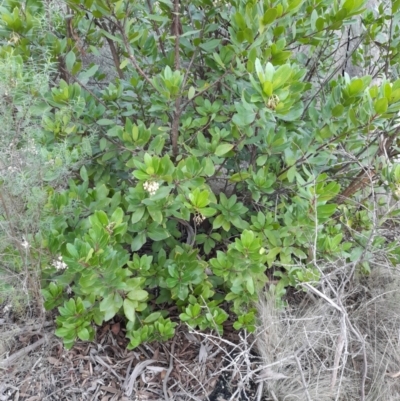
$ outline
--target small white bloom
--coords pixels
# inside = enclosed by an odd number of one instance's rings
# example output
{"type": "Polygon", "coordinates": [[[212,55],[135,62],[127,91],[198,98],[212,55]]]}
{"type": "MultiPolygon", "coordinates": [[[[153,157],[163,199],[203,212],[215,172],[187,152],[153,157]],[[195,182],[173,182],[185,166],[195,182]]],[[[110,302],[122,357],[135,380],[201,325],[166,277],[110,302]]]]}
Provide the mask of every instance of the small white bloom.
{"type": "Polygon", "coordinates": [[[61,256],[59,256],[57,260],[53,261],[52,266],[56,268],[58,270],[63,270],[67,268],[67,266],[65,262],[64,263],[61,256]]]}
{"type": "Polygon", "coordinates": [[[21,245],[24,249],[28,249],[30,248],[30,244],[26,241],[25,237],[21,238],[23,239],[21,243],[21,245]]]}
{"type": "Polygon", "coordinates": [[[11,173],[17,172],[18,170],[17,168],[13,166],[9,166],[7,170],[11,173]]]}
{"type": "Polygon", "coordinates": [[[157,182],[147,181],[143,184],[143,187],[151,196],[155,194],[159,188],[159,184],[157,182]]]}

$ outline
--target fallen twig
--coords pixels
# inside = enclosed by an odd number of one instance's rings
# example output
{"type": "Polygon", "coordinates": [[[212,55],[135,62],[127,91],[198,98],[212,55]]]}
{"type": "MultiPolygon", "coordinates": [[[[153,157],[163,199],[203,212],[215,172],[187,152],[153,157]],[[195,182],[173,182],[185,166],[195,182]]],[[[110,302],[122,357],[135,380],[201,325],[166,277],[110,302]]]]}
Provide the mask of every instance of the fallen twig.
{"type": "Polygon", "coordinates": [[[49,337],[45,334],[43,338],[28,346],[16,352],[4,360],[0,362],[0,368],[5,368],[9,366],[19,359],[43,344],[48,341],[49,337]]]}
{"type": "Polygon", "coordinates": [[[294,357],[296,361],[301,377],[301,378],[304,388],[306,395],[308,401],[312,401],[310,396],[303,372],[299,358],[298,359],[297,355],[294,355],[294,357]]]}
{"type": "Polygon", "coordinates": [[[169,399],[167,387],[168,380],[171,373],[173,369],[173,365],[174,351],[175,347],[176,337],[174,337],[171,347],[170,354],[170,360],[169,367],[163,380],[163,389],[164,397],[165,401],[169,401],[169,399]]]}

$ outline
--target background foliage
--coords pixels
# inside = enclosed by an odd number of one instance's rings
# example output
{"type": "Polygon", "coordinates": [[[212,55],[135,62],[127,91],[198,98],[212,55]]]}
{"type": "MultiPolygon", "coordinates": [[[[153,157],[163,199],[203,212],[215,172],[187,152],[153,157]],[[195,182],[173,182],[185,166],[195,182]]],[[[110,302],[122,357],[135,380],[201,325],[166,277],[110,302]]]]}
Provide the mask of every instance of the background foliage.
{"type": "Polygon", "coordinates": [[[368,256],[386,242],[391,263],[397,263],[399,252],[396,242],[372,233],[397,215],[396,207],[383,210],[373,207],[378,191],[399,196],[400,166],[392,162],[398,151],[398,112],[400,108],[400,82],[398,78],[399,2],[381,3],[376,11],[369,8],[361,0],[331,1],[298,0],[260,1],[131,1],[121,0],[20,1],[4,0],[1,7],[1,63],[18,67],[2,96],[12,95],[16,114],[24,124],[41,128],[21,134],[18,124],[11,125],[8,137],[24,150],[28,139],[33,140],[40,151],[35,159],[42,166],[36,198],[40,207],[39,223],[28,229],[16,228],[28,241],[29,266],[39,264],[46,309],[59,308],[57,333],[70,348],[76,339],[93,340],[96,326],[119,315],[126,318],[130,349],[145,341],[170,339],[179,320],[201,329],[212,328],[222,332],[224,322],[231,319],[236,329],[255,329],[255,301],[267,282],[280,301],[289,287],[318,282],[323,261],[354,265],[353,273],[369,274],[368,256]],[[48,84],[28,85],[25,77],[37,70],[45,72],[48,84]]]}

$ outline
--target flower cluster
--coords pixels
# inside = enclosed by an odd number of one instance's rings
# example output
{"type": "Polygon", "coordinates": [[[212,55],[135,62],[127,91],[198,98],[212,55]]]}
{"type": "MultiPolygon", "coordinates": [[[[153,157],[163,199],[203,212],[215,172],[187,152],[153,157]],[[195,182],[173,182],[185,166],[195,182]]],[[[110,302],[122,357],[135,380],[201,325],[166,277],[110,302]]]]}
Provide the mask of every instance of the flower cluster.
{"type": "Polygon", "coordinates": [[[159,185],[157,182],[147,181],[143,184],[143,188],[151,195],[154,195],[157,191],[159,189],[159,185]]]}
{"type": "Polygon", "coordinates": [[[59,256],[57,260],[53,261],[52,266],[56,268],[58,270],[63,270],[67,268],[67,266],[65,262],[64,263],[61,256],[59,256]]]}
{"type": "Polygon", "coordinates": [[[23,241],[22,239],[21,246],[25,249],[29,249],[30,247],[30,245],[25,238],[26,237],[22,237],[23,241]]]}
{"type": "Polygon", "coordinates": [[[195,215],[193,219],[194,223],[198,226],[199,225],[205,220],[205,216],[204,216],[200,213],[195,213],[195,215]]]}

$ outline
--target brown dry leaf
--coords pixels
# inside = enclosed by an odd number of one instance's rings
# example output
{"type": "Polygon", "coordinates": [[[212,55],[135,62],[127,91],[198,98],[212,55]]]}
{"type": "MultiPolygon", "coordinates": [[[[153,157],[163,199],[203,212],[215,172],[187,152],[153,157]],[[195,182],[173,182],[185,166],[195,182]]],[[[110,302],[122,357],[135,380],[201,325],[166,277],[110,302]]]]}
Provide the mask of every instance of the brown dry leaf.
{"type": "Polygon", "coordinates": [[[158,360],[160,355],[159,348],[156,348],[153,354],[153,355],[152,359],[154,360],[158,360]]]}
{"type": "Polygon", "coordinates": [[[396,373],[387,373],[387,377],[388,376],[392,378],[395,378],[400,377],[400,371],[396,373]]]}
{"type": "Polygon", "coordinates": [[[106,391],[110,393],[116,394],[120,392],[121,391],[113,387],[109,386],[101,386],[100,389],[104,391],[106,391]]]}
{"type": "Polygon", "coordinates": [[[116,335],[118,335],[120,331],[120,324],[119,322],[114,324],[113,324],[111,328],[112,333],[116,335]]]}
{"type": "Polygon", "coordinates": [[[59,365],[61,361],[58,359],[50,356],[50,357],[47,358],[47,361],[51,364],[57,366],[59,365]]]}

